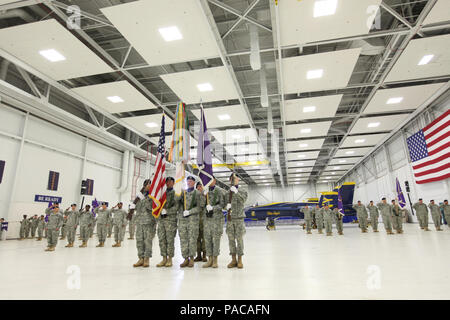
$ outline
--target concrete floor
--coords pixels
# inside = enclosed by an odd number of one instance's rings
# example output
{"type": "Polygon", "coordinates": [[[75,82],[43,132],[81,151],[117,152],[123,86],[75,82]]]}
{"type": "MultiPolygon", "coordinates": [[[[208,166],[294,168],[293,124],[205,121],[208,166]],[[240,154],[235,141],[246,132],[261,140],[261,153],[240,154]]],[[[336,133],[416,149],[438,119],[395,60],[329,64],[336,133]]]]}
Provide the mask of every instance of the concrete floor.
{"type": "Polygon", "coordinates": [[[65,241],[59,242],[55,252],[43,252],[47,241],[21,240],[0,241],[0,299],[450,299],[450,230],[446,225],[443,232],[425,232],[419,229],[417,224],[407,224],[403,235],[388,236],[385,232],[361,234],[355,225],[345,225],[344,236],[338,236],[335,230],[332,238],[317,234],[307,235],[299,226],[284,226],[270,232],[260,227],[248,227],[245,242],[244,270],[226,269],[229,260],[226,234],[222,238],[222,254],[219,258],[219,269],[202,269],[199,262],[191,269],[180,269],[178,265],[182,262],[177,238],[175,264],[173,268],[155,268],[156,264],[160,261],[157,237],[153,243],[154,257],[150,260],[151,268],[133,268],[132,264],[137,260],[134,240],[126,240],[122,248],[111,248],[112,240],[108,239],[104,248],[95,248],[96,238],[89,241],[88,248],[64,248],[65,241]],[[78,269],[81,277],[75,277],[78,269]],[[77,278],[80,286],[77,290],[77,278]]]}

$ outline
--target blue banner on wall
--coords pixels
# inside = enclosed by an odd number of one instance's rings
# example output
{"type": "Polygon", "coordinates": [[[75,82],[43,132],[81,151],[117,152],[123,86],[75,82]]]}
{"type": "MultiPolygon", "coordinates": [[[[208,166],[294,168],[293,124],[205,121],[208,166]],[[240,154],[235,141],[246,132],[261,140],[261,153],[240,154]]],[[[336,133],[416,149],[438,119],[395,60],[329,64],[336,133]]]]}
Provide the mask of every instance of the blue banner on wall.
{"type": "Polygon", "coordinates": [[[39,195],[35,195],[35,202],[54,202],[61,203],[62,201],[62,197],[51,196],[39,195]]]}
{"type": "Polygon", "coordinates": [[[48,186],[47,190],[57,191],[58,187],[59,177],[59,172],[50,171],[49,173],[48,186]]]}

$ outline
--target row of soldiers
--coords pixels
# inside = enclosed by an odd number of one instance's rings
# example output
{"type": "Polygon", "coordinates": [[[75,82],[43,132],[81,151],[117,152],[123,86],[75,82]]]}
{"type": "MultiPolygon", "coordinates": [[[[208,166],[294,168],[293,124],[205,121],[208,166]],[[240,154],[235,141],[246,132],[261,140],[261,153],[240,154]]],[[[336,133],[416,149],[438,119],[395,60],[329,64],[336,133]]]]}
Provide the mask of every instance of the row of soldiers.
{"type": "MultiPolygon", "coordinates": [[[[406,207],[401,207],[397,201],[393,199],[389,205],[384,197],[376,206],[372,200],[366,207],[359,200],[352,208],[356,210],[358,223],[362,233],[366,233],[368,229],[369,220],[374,232],[378,232],[378,222],[380,214],[387,234],[392,235],[394,228],[398,234],[403,233],[403,217],[407,216],[407,211],[406,207]]],[[[332,235],[332,225],[334,220],[339,234],[343,235],[342,221],[343,213],[342,215],[336,207],[332,211],[327,204],[321,209],[318,204],[313,210],[306,207],[302,209],[304,216],[307,233],[311,235],[311,230],[314,219],[320,235],[324,226],[325,226],[327,236],[332,235]]],[[[442,231],[441,226],[441,209],[443,210],[445,219],[449,224],[450,220],[450,207],[446,199],[439,207],[432,199],[427,207],[421,198],[413,206],[416,212],[420,228],[426,231],[430,231],[428,227],[428,209],[430,211],[433,222],[437,231],[442,231]]]]}

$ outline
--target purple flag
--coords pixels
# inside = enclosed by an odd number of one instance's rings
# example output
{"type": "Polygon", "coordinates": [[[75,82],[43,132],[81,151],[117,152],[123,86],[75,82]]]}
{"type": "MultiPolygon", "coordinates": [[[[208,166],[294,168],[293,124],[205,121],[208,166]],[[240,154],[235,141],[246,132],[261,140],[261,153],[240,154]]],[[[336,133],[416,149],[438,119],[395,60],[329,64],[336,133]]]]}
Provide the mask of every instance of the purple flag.
{"type": "Polygon", "coordinates": [[[342,198],[340,188],[338,190],[338,209],[339,213],[343,216],[345,215],[344,210],[342,198]]]}
{"type": "Polygon", "coordinates": [[[92,207],[91,211],[94,217],[96,216],[95,211],[94,213],[95,207],[96,209],[99,205],[98,200],[97,202],[96,197],[92,202],[92,207]]]}
{"type": "Polygon", "coordinates": [[[203,107],[201,104],[201,123],[199,132],[198,136],[197,159],[197,163],[199,171],[199,176],[201,179],[204,186],[207,187],[209,186],[213,179],[212,159],[210,143],[203,107]]]}
{"type": "Polygon", "coordinates": [[[400,207],[403,208],[405,207],[406,203],[403,193],[401,189],[401,187],[398,178],[396,178],[396,185],[397,197],[400,207]]]}

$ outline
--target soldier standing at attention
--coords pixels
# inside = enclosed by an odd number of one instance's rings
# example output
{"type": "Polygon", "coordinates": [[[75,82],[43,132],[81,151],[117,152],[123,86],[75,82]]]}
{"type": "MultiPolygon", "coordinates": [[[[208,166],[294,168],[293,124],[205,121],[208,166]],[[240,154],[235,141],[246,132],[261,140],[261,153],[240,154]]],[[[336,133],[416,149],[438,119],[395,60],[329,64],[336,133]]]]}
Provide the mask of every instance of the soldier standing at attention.
{"type": "Polygon", "coordinates": [[[135,219],[136,221],[136,216],[135,214],[131,214],[131,218],[129,214],[127,218],[129,221],[129,236],[128,240],[133,240],[134,238],[134,237],[136,226],[135,219]]]}
{"type": "Polygon", "coordinates": [[[35,238],[38,222],[38,216],[36,215],[34,215],[31,223],[31,238],[35,238]]]}
{"type": "Polygon", "coordinates": [[[321,210],[321,209],[317,203],[314,209],[313,208],[314,212],[315,218],[318,231],[319,235],[320,234],[324,233],[322,231],[324,225],[323,220],[323,213],[321,210]]]}
{"type": "Polygon", "coordinates": [[[304,213],[304,219],[305,221],[307,234],[313,234],[311,233],[312,221],[312,215],[313,213],[308,206],[305,207],[300,210],[304,213]]]}
{"type": "Polygon", "coordinates": [[[94,212],[96,213],[97,217],[97,234],[99,242],[99,244],[95,247],[104,247],[104,243],[106,239],[107,233],[107,229],[111,220],[111,210],[107,209],[107,205],[104,201],[101,206],[102,207],[99,207],[95,208],[94,212]]]}
{"type": "Polygon", "coordinates": [[[340,213],[338,208],[333,208],[334,218],[336,222],[336,227],[339,235],[343,235],[343,217],[344,215],[340,213]]]}
{"type": "Polygon", "coordinates": [[[443,209],[446,222],[447,222],[447,226],[450,227],[450,205],[448,204],[448,200],[444,200],[444,203],[441,205],[440,206],[441,209],[443,209]]]}
{"type": "Polygon", "coordinates": [[[92,223],[90,226],[89,231],[89,238],[92,238],[93,236],[94,231],[97,223],[97,216],[95,212],[92,213],[93,218],[92,223]]]}
{"type": "Polygon", "coordinates": [[[199,233],[197,243],[197,256],[194,260],[195,262],[199,262],[201,261],[206,262],[207,260],[205,251],[204,228],[204,218],[206,211],[206,196],[204,193],[203,186],[201,182],[197,182],[196,187],[196,188],[199,193],[199,198],[201,201],[201,207],[202,209],[199,214],[199,233]]]}
{"type": "Polygon", "coordinates": [[[440,226],[441,226],[441,215],[439,206],[435,204],[434,200],[431,200],[429,205],[427,206],[430,208],[430,212],[436,229],[436,231],[443,231],[440,226]]]}
{"type": "Polygon", "coordinates": [[[37,241],[41,241],[43,236],[43,231],[45,228],[45,224],[44,215],[41,215],[39,219],[38,218],[38,223],[37,230],[38,236],[37,241]]]}
{"type": "Polygon", "coordinates": [[[204,223],[205,241],[206,253],[209,259],[207,263],[202,266],[204,268],[212,267],[217,269],[218,265],[218,257],[220,253],[220,240],[223,233],[224,217],[222,210],[225,205],[224,190],[215,185],[217,180],[214,177],[208,189],[203,192],[207,194],[207,201],[205,218],[204,223]]]}
{"type": "Polygon", "coordinates": [[[334,215],[328,204],[325,205],[325,206],[321,208],[321,213],[323,217],[325,226],[326,234],[326,236],[331,236],[332,234],[333,215],[334,215]]]}
{"type": "Polygon", "coordinates": [[[177,214],[179,210],[179,202],[175,198],[175,193],[173,186],[175,181],[173,177],[166,177],[166,202],[161,212],[160,218],[157,229],[160,249],[160,252],[163,259],[156,267],[172,267],[172,259],[174,256],[174,250],[175,252],[174,244],[175,238],[177,231],[177,214]]]}
{"type": "Polygon", "coordinates": [[[53,204],[51,208],[46,208],[46,212],[49,216],[47,227],[48,233],[48,247],[44,251],[54,251],[58,241],[58,236],[63,223],[63,216],[58,204],[53,204]]]}
{"type": "Polygon", "coordinates": [[[66,246],[64,247],[73,247],[74,241],[75,241],[75,237],[77,225],[79,213],[76,209],[76,204],[71,204],[70,211],[68,207],[64,212],[64,216],[66,221],[66,233],[68,242],[66,246]]]}
{"type": "Polygon", "coordinates": [[[66,220],[67,220],[66,216],[63,215],[63,224],[61,228],[61,235],[60,240],[64,240],[66,237],[67,232],[66,227],[66,220]]]}
{"type": "Polygon", "coordinates": [[[149,179],[144,181],[143,187],[132,204],[130,209],[136,212],[136,242],[138,258],[139,258],[138,262],[133,265],[133,267],[149,267],[149,260],[152,256],[152,242],[155,235],[158,221],[152,214],[153,200],[148,196],[151,183],[149,179]]]}
{"type": "Polygon", "coordinates": [[[123,241],[124,235],[125,234],[127,213],[123,208],[122,210],[123,204],[124,203],[120,202],[114,207],[113,207],[111,211],[113,215],[112,220],[113,225],[114,223],[114,238],[116,243],[111,247],[121,247],[121,242],[123,241]]]}
{"type": "Polygon", "coordinates": [[[20,236],[19,240],[21,240],[25,239],[26,235],[26,233],[28,222],[27,215],[23,215],[23,219],[20,223],[20,236]]]}
{"type": "Polygon", "coordinates": [[[197,242],[199,231],[199,215],[202,208],[202,203],[199,192],[194,188],[195,184],[195,179],[192,175],[187,178],[188,189],[177,199],[179,200],[182,213],[178,220],[178,225],[182,257],[186,260],[179,266],[183,268],[187,266],[192,268],[194,265],[194,259],[197,249],[197,242]]]}
{"type": "MultiPolygon", "coordinates": [[[[114,226],[112,214],[111,214],[107,223],[107,238],[111,238],[112,236],[113,228],[114,226]]],[[[110,212],[112,213],[112,211],[110,212]]]]}
{"type": "Polygon", "coordinates": [[[377,204],[377,206],[381,213],[384,226],[387,232],[387,234],[391,235],[394,234],[392,231],[391,208],[390,206],[387,202],[385,197],[383,197],[381,202],[377,204]]]}
{"type": "Polygon", "coordinates": [[[378,232],[378,221],[379,213],[378,209],[373,203],[373,201],[370,201],[369,206],[368,204],[367,208],[370,214],[370,219],[373,232],[378,232]]]}
{"type": "Polygon", "coordinates": [[[420,198],[418,202],[413,205],[413,207],[416,211],[419,222],[420,228],[424,230],[425,231],[430,231],[428,228],[428,209],[426,205],[425,203],[424,205],[422,198],[420,198]]]}
{"type": "Polygon", "coordinates": [[[32,223],[33,221],[33,217],[29,217],[31,218],[28,218],[28,222],[26,227],[25,236],[27,238],[31,238],[30,234],[31,234],[32,223]]]}
{"type": "Polygon", "coordinates": [[[395,230],[396,228],[396,232],[400,234],[403,233],[402,226],[403,213],[404,211],[395,200],[392,200],[391,211],[391,215],[392,223],[395,230]]]}
{"type": "Polygon", "coordinates": [[[363,205],[362,205],[361,201],[358,201],[356,205],[353,205],[353,209],[355,209],[357,213],[357,219],[358,219],[362,234],[367,232],[367,222],[368,214],[365,206],[363,205]]]}
{"type": "Polygon", "coordinates": [[[80,212],[79,220],[80,222],[80,236],[82,240],[82,244],[78,247],[83,248],[87,247],[87,244],[89,237],[91,226],[93,223],[94,218],[91,212],[90,211],[90,205],[86,205],[84,210],[80,212]]]}
{"type": "Polygon", "coordinates": [[[230,256],[232,256],[232,260],[227,267],[231,268],[235,267],[239,268],[243,268],[242,257],[244,254],[244,243],[243,238],[246,232],[244,218],[245,218],[244,207],[246,201],[248,197],[248,193],[244,189],[239,190],[238,187],[239,179],[233,172],[230,177],[231,186],[229,192],[228,199],[224,198],[228,202],[226,208],[228,210],[226,231],[229,241],[230,256]],[[236,262],[236,253],[238,255],[238,259],[236,262]]]}

